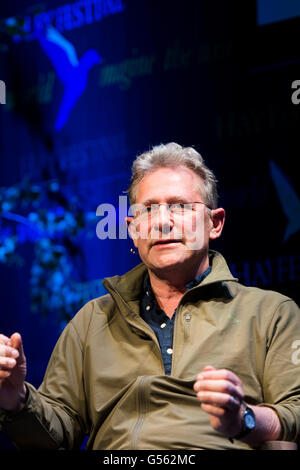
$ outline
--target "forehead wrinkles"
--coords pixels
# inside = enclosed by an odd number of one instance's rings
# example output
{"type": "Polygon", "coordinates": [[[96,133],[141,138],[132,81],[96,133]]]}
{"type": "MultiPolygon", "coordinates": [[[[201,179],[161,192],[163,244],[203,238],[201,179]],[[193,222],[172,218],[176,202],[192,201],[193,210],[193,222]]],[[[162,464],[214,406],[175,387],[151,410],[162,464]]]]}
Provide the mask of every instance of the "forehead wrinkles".
{"type": "Polygon", "coordinates": [[[204,184],[201,177],[188,168],[182,167],[175,168],[161,168],[145,175],[136,187],[136,202],[150,201],[157,202],[162,202],[163,199],[166,202],[178,201],[180,200],[190,202],[197,200],[202,196],[204,188],[204,184]]]}

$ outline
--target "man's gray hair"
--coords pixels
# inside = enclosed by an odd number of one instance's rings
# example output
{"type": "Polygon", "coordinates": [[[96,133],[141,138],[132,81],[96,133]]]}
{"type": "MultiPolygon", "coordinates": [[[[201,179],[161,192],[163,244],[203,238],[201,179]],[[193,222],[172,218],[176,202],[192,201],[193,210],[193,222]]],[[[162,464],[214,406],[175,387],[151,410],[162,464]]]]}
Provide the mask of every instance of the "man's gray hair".
{"type": "Polygon", "coordinates": [[[202,157],[193,147],[185,147],[173,142],[171,143],[158,145],[138,156],[133,163],[131,182],[128,192],[131,205],[135,203],[136,198],[137,186],[145,175],[163,167],[168,167],[175,168],[180,165],[189,168],[202,178],[203,184],[199,189],[204,199],[205,204],[211,209],[216,209],[218,201],[217,186],[217,181],[212,171],[206,166],[202,157]]]}

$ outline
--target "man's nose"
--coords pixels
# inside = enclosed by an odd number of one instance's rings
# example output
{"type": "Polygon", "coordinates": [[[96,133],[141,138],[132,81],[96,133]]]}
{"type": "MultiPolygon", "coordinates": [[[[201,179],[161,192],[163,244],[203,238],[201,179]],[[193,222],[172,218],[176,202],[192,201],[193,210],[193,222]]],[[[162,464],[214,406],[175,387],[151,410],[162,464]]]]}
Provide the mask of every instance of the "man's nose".
{"type": "Polygon", "coordinates": [[[158,209],[154,222],[156,228],[165,234],[170,232],[174,224],[172,213],[170,211],[168,206],[164,204],[160,204],[158,209]]]}

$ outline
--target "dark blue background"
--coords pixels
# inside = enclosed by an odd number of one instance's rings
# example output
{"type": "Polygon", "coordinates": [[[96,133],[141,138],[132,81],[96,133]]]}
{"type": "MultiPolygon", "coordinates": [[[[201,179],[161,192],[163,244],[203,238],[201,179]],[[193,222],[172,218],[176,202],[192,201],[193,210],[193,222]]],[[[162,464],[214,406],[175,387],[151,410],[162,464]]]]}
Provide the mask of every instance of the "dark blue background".
{"type": "MultiPolygon", "coordinates": [[[[48,58],[35,39],[15,41],[2,31],[0,39],[0,79],[6,82],[8,104],[0,106],[0,187],[18,184],[26,174],[37,184],[45,180],[45,176],[58,179],[63,189],[77,196],[84,210],[95,213],[99,204],[107,202],[117,204],[119,196],[127,189],[131,164],[135,156],[155,144],[171,141],[196,148],[215,172],[219,181],[220,203],[228,213],[223,238],[211,246],[222,252],[242,282],[280,291],[300,302],[299,286],[300,274],[299,229],[284,241],[287,220],[270,172],[270,160],[275,163],[300,199],[298,168],[299,151],[298,146],[300,107],[292,103],[292,81],[299,79],[299,48],[298,43],[299,17],[259,26],[256,1],[214,1],[197,0],[175,1],[136,0],[104,1],[97,3],[109,7],[122,5],[121,11],[95,18],[82,6],[81,24],[68,30],[65,22],[61,34],[73,44],[79,57],[92,47],[99,52],[103,62],[90,70],[86,89],[75,105],[65,126],[59,131],[54,130],[55,119],[62,99],[64,88],[48,58]],[[41,86],[48,83],[48,96],[41,86]],[[141,59],[134,69],[132,60],[141,59]]],[[[30,310],[29,291],[30,269],[33,257],[33,243],[27,242],[20,248],[27,262],[22,268],[0,264],[0,331],[9,335],[16,331],[22,332],[28,363],[28,380],[36,386],[40,385],[51,351],[62,329],[54,311],[44,318],[30,310]]],[[[100,280],[106,276],[123,273],[138,263],[138,258],[130,253],[131,240],[98,240],[94,223],[92,238],[82,237],[80,247],[83,260],[77,281],[83,284],[99,280],[94,296],[103,293],[100,280]]],[[[18,16],[34,18],[36,5],[42,11],[56,10],[61,6],[79,2],[58,0],[32,2],[20,1],[1,2],[0,19],[18,16]]],[[[11,448],[10,442],[1,435],[0,448],[11,448]]],[[[52,23],[57,29],[59,25],[58,13],[52,23]]],[[[295,207],[294,217],[300,219],[300,210],[295,207]]]]}

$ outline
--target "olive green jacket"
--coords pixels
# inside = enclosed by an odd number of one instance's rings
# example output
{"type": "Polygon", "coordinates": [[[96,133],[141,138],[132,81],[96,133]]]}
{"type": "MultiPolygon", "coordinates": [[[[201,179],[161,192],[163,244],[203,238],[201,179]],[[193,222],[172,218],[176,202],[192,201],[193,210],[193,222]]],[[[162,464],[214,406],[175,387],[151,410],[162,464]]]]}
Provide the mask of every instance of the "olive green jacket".
{"type": "Polygon", "coordinates": [[[212,270],[202,283],[185,293],[178,306],[175,321],[172,366],[171,376],[166,376],[158,341],[154,333],[139,315],[139,301],[146,268],[142,263],[123,276],[115,276],[103,282],[109,294],[89,302],[81,309],[64,330],[53,352],[43,382],[38,391],[28,383],[28,398],[24,408],[19,413],[2,413],[0,419],[2,428],[21,449],[78,449],[85,435],[89,435],[87,449],[240,449],[249,449],[248,445],[240,441],[232,442],[210,427],[208,415],[202,410],[193,390],[196,375],[207,365],[229,369],[239,376],[243,383],[246,402],[253,405],[267,405],[276,410],[282,425],[284,440],[297,440],[300,426],[300,311],[291,299],[277,293],[241,285],[231,274],[223,257],[218,252],[211,252],[212,270]]]}

